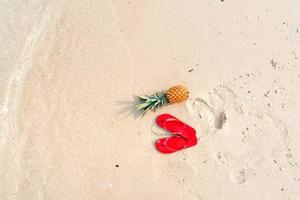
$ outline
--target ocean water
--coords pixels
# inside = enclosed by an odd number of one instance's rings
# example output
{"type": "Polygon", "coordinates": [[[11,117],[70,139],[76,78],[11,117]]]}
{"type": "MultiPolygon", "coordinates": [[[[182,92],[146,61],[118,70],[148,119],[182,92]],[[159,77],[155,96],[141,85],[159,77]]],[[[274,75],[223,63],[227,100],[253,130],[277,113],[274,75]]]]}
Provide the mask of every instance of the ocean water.
{"type": "Polygon", "coordinates": [[[16,121],[18,106],[20,100],[25,78],[31,67],[32,54],[34,47],[50,18],[50,14],[51,7],[48,0],[34,1],[21,1],[14,0],[10,1],[0,1],[0,41],[1,45],[0,50],[0,160],[1,164],[0,171],[1,180],[0,181],[0,199],[6,199],[9,195],[11,198],[18,189],[18,184],[16,184],[18,177],[19,156],[22,143],[22,139],[18,133],[16,121]]]}
{"type": "Polygon", "coordinates": [[[20,89],[27,72],[30,68],[31,64],[31,56],[34,45],[37,41],[41,33],[46,25],[49,18],[50,7],[47,1],[1,1],[0,6],[0,31],[1,29],[0,38],[1,45],[0,52],[1,57],[0,70],[0,78],[1,82],[0,87],[0,99],[2,110],[10,110],[12,105],[9,105],[17,95],[18,92],[16,90],[20,89]]]}
{"type": "MultiPolygon", "coordinates": [[[[130,85],[126,85],[132,77],[125,46],[121,38],[109,1],[51,1],[43,0],[41,1],[1,1],[0,6],[1,33],[0,38],[2,45],[0,49],[1,60],[0,67],[1,72],[0,118],[0,199],[56,199],[57,194],[63,199],[73,199],[94,189],[100,184],[97,179],[103,178],[109,172],[95,174],[92,181],[86,176],[77,176],[79,172],[87,170],[92,173],[95,167],[84,160],[87,158],[92,159],[96,152],[101,152],[102,158],[96,160],[97,168],[103,167],[102,161],[106,155],[108,161],[111,155],[109,150],[104,156],[103,145],[97,143],[102,131],[109,130],[112,117],[102,113],[114,113],[116,105],[107,106],[107,99],[111,102],[121,101],[120,97],[131,95],[130,85]],[[92,143],[95,147],[91,148],[85,143],[92,143]],[[100,85],[106,85],[98,93],[100,85]],[[111,92],[119,90],[118,95],[111,92]],[[23,128],[23,119],[27,127],[23,128]],[[66,165],[66,169],[61,169],[62,165],[66,165]],[[79,153],[87,153],[82,157],[79,153]],[[107,85],[109,81],[115,83],[107,85]],[[72,164],[77,162],[83,165],[72,164]]],[[[106,142],[113,139],[110,134],[103,134],[102,138],[107,137],[106,142]]],[[[113,148],[114,144],[108,147],[113,148]]]]}

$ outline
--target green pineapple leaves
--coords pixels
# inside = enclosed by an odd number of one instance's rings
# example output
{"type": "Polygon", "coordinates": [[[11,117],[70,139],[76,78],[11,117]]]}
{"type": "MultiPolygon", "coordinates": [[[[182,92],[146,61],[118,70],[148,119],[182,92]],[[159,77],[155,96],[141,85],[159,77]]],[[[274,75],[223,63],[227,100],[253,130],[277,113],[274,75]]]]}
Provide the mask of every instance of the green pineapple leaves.
{"type": "Polygon", "coordinates": [[[166,105],[168,102],[166,97],[164,93],[155,93],[154,95],[148,96],[138,96],[140,102],[139,103],[136,107],[138,111],[140,111],[142,114],[142,116],[148,112],[149,110],[154,111],[158,108],[164,106],[162,105],[166,105]]]}

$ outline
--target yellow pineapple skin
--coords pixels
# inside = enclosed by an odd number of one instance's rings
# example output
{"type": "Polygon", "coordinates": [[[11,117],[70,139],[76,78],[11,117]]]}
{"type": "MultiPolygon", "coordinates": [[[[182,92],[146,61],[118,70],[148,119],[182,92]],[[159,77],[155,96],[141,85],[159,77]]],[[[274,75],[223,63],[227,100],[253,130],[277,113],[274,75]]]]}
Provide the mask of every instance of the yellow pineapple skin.
{"type": "Polygon", "coordinates": [[[166,95],[167,99],[170,104],[179,103],[180,103],[187,100],[189,95],[189,91],[188,90],[185,86],[181,85],[177,85],[170,88],[166,91],[166,95]]]}

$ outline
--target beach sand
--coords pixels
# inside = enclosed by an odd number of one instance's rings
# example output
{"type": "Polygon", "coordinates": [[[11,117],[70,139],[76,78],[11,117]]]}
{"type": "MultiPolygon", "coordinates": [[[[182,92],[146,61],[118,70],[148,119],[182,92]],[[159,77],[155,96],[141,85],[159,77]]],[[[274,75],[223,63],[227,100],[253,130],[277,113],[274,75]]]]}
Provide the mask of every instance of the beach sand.
{"type": "Polygon", "coordinates": [[[54,200],[92,200],[96,199],[119,200],[161,199],[184,200],[247,200],[300,199],[300,25],[300,4],[297,0],[273,1],[183,1],[127,1],[115,0],[51,1],[46,0],[37,2],[0,2],[1,29],[0,40],[4,45],[0,48],[1,59],[0,72],[1,109],[0,118],[0,200],[32,200],[37,199],[54,200]],[[170,113],[197,129],[198,145],[170,155],[161,154],[154,148],[154,141],[168,135],[154,124],[156,116],[163,113],[170,113]],[[190,91],[190,97],[186,103],[168,106],[153,113],[148,113],[142,119],[135,109],[135,96],[153,93],[178,84],[186,84],[190,91]]]}

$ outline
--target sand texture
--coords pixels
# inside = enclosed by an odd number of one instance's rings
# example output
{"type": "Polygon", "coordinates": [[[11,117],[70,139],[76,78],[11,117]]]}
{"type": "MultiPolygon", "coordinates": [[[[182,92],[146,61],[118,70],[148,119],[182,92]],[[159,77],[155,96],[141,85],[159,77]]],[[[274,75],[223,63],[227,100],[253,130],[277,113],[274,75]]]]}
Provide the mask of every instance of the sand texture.
{"type": "Polygon", "coordinates": [[[182,1],[159,1],[83,0],[79,1],[61,0],[21,1],[0,1],[0,104],[0,200],[158,200],[300,200],[300,4],[299,0],[209,1],[200,0],[182,1]],[[170,113],[188,123],[197,130],[198,146],[168,155],[159,154],[153,145],[156,140],[168,134],[157,127],[154,122],[156,116],[163,113],[170,113]],[[184,103],[165,107],[155,113],[149,113],[141,118],[135,109],[135,96],[153,93],[177,84],[186,84],[190,89],[190,98],[184,103]]]}

